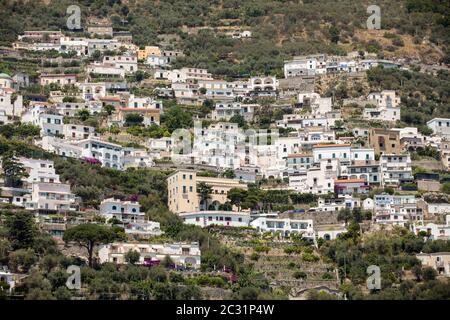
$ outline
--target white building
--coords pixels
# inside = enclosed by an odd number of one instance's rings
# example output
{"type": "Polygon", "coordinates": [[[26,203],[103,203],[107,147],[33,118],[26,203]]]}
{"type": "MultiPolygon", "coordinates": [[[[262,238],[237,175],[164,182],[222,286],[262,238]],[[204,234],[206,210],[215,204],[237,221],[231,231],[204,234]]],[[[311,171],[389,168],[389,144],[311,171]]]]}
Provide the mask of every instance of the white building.
{"type": "Polygon", "coordinates": [[[216,103],[215,108],[212,112],[211,117],[214,120],[229,121],[233,116],[238,115],[243,116],[246,121],[251,121],[253,118],[255,108],[259,105],[251,104],[242,104],[238,102],[232,102],[228,103],[224,102],[219,102],[221,103],[216,103]]]}
{"type": "Polygon", "coordinates": [[[396,92],[392,90],[383,90],[382,92],[378,92],[370,93],[367,98],[367,103],[372,104],[376,107],[374,108],[365,108],[363,115],[364,119],[373,120],[390,121],[394,122],[400,120],[401,116],[401,110],[399,106],[400,102],[400,97],[396,97],[396,92]]]}
{"type": "Polygon", "coordinates": [[[238,145],[242,145],[243,141],[245,141],[245,136],[239,129],[238,125],[235,123],[219,122],[220,123],[211,124],[208,128],[204,128],[196,126],[194,128],[194,137],[193,154],[195,163],[202,164],[206,164],[222,168],[230,168],[235,169],[241,166],[241,155],[238,149],[238,145]]]}
{"type": "Polygon", "coordinates": [[[38,209],[42,210],[63,211],[71,211],[75,210],[75,195],[71,193],[70,185],[68,184],[56,183],[38,182],[32,184],[31,198],[28,199],[25,204],[25,208],[29,210],[34,210],[38,209]]]}
{"type": "Polygon", "coordinates": [[[163,67],[168,65],[170,60],[170,58],[166,56],[156,55],[149,55],[147,58],[145,63],[148,65],[155,67],[163,67]]]}
{"type": "Polygon", "coordinates": [[[63,127],[63,132],[65,139],[72,140],[80,140],[87,139],[90,137],[95,135],[95,128],[93,127],[81,125],[71,124],[64,124],[63,127]]]}
{"type": "Polygon", "coordinates": [[[148,265],[158,264],[165,259],[167,255],[177,265],[189,266],[196,269],[200,268],[201,262],[201,251],[198,243],[168,243],[162,244],[140,243],[113,243],[107,245],[101,246],[99,250],[99,257],[100,263],[112,262],[118,264],[125,264],[125,254],[130,251],[137,251],[140,255],[139,264],[148,265]]]}
{"type": "Polygon", "coordinates": [[[253,91],[277,91],[279,87],[279,81],[273,76],[261,76],[259,77],[253,77],[249,79],[250,87],[253,91]]]}
{"type": "Polygon", "coordinates": [[[383,185],[388,186],[390,185],[397,186],[404,182],[409,182],[413,180],[412,172],[411,161],[409,154],[402,155],[388,154],[382,154],[380,157],[380,165],[381,181],[383,185]]]}
{"type": "Polygon", "coordinates": [[[60,183],[59,175],[56,174],[53,161],[47,160],[31,159],[23,158],[19,158],[19,161],[23,164],[25,169],[28,174],[28,177],[22,179],[26,184],[30,188],[33,183],[41,182],[50,183],[60,183]]]}
{"type": "Polygon", "coordinates": [[[332,101],[331,97],[327,97],[323,98],[317,93],[311,92],[302,92],[298,94],[298,102],[304,107],[311,107],[311,114],[316,115],[326,115],[327,113],[332,111],[332,101]]]}
{"type": "Polygon", "coordinates": [[[439,224],[431,223],[425,224],[421,223],[417,223],[411,226],[412,231],[417,235],[421,232],[425,232],[431,240],[439,240],[437,239],[446,240],[450,240],[450,215],[449,213],[446,217],[446,224],[439,224]]]}
{"type": "Polygon", "coordinates": [[[421,216],[420,210],[417,207],[417,201],[414,195],[403,195],[399,196],[383,194],[375,195],[374,199],[375,205],[375,212],[374,219],[378,224],[395,225],[404,226],[410,220],[421,220],[419,219],[414,219],[418,216],[421,216]]]}
{"type": "Polygon", "coordinates": [[[149,221],[145,221],[143,222],[139,222],[127,223],[124,228],[125,229],[125,233],[128,235],[136,236],[140,238],[147,238],[155,236],[159,236],[165,233],[161,230],[159,222],[149,221]]]}
{"type": "Polygon", "coordinates": [[[139,202],[135,201],[122,201],[118,199],[110,198],[102,201],[100,205],[100,215],[104,216],[108,220],[114,218],[126,223],[129,222],[143,222],[145,217],[145,213],[140,211],[140,206],[139,202]]]}
{"type": "Polygon", "coordinates": [[[330,159],[326,160],[320,161],[320,164],[310,168],[304,173],[296,174],[289,176],[289,188],[298,192],[309,192],[315,194],[325,194],[334,192],[335,179],[338,177],[340,171],[340,167],[339,163],[337,159],[333,160],[330,159]]]}
{"type": "Polygon", "coordinates": [[[232,100],[236,97],[234,95],[233,88],[226,81],[218,80],[199,80],[198,83],[199,90],[203,88],[207,90],[206,91],[203,96],[207,99],[224,101],[225,100],[232,100]]]}
{"type": "Polygon", "coordinates": [[[90,138],[77,141],[68,141],[49,136],[43,137],[41,145],[43,149],[52,152],[61,156],[73,157],[74,158],[94,159],[100,162],[102,166],[122,170],[123,168],[123,147],[116,144],[98,140],[99,139],[90,138]]]}
{"type": "Polygon", "coordinates": [[[0,88],[0,110],[7,116],[13,116],[20,117],[23,111],[23,96],[19,94],[16,94],[15,90],[10,88],[0,88]]]}
{"type": "Polygon", "coordinates": [[[137,71],[138,69],[137,57],[135,56],[121,55],[117,56],[105,56],[103,59],[103,64],[110,64],[114,65],[115,68],[124,69],[126,74],[131,74],[137,71]]]}
{"type": "Polygon", "coordinates": [[[163,104],[161,100],[156,100],[150,97],[136,97],[136,96],[132,94],[129,96],[128,103],[128,108],[133,109],[158,109],[162,111],[163,108],[163,104]]]}
{"type": "Polygon", "coordinates": [[[263,233],[264,232],[279,233],[283,237],[288,237],[294,234],[302,235],[302,237],[312,240],[315,238],[315,235],[313,227],[313,220],[311,219],[302,220],[285,218],[259,217],[250,222],[250,225],[255,228],[259,231],[263,233]]]}
{"type": "Polygon", "coordinates": [[[326,67],[326,60],[325,55],[310,55],[308,56],[299,56],[295,57],[290,61],[285,61],[284,66],[284,74],[285,78],[295,77],[302,76],[311,76],[317,74],[324,74],[327,72],[326,67]]]}
{"type": "Polygon", "coordinates": [[[197,80],[213,80],[212,76],[206,69],[194,68],[185,67],[185,68],[170,70],[156,70],[154,77],[157,79],[167,79],[173,83],[182,82],[189,82],[197,80]]]}
{"type": "Polygon", "coordinates": [[[58,114],[50,113],[41,113],[39,116],[39,125],[41,128],[41,134],[44,135],[51,135],[53,136],[58,135],[62,135],[63,133],[63,116],[58,114]]]}
{"type": "Polygon", "coordinates": [[[433,215],[438,215],[443,214],[450,213],[450,203],[437,203],[427,202],[427,208],[428,214],[433,215]]]}
{"type": "Polygon", "coordinates": [[[123,78],[125,78],[126,73],[125,69],[118,67],[117,68],[115,64],[109,63],[94,63],[87,66],[87,73],[102,76],[115,76],[123,78]]]}
{"type": "Polygon", "coordinates": [[[431,129],[433,130],[434,134],[444,137],[449,138],[450,136],[450,119],[448,118],[435,118],[427,122],[427,126],[431,129]]]}
{"type": "Polygon", "coordinates": [[[199,226],[204,227],[212,225],[216,225],[234,227],[249,227],[250,215],[248,212],[221,211],[197,211],[195,212],[180,213],[179,215],[185,224],[191,224],[199,226]]]}

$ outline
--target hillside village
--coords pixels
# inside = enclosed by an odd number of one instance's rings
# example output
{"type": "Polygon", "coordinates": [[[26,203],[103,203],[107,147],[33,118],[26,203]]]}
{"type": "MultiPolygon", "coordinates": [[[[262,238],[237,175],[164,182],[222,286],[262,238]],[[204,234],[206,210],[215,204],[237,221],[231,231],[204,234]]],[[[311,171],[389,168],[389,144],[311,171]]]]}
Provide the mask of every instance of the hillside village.
{"type": "MultiPolygon", "coordinates": [[[[321,53],[290,56],[280,71],[230,78],[198,66],[178,65],[188,54],[163,40],[150,46],[136,46],[132,32],[116,30],[108,19],[91,19],[83,33],[48,30],[24,30],[10,47],[1,47],[0,80],[0,289],[0,296],[30,299],[382,299],[398,293],[404,282],[412,283],[406,299],[448,299],[450,268],[450,81],[448,64],[417,64],[401,57],[389,59],[361,49],[341,55],[321,53]],[[383,291],[371,292],[365,288],[366,267],[376,262],[381,264],[383,291]],[[82,265],[82,289],[73,292],[65,288],[65,268],[72,264],[82,265]],[[426,286],[444,287],[446,296],[431,296],[426,286]],[[430,114],[423,110],[433,103],[437,105],[430,114]],[[419,88],[415,80],[430,86],[429,90],[419,88]],[[7,67],[10,61],[17,61],[14,68],[7,67]]],[[[232,28],[221,35],[236,41],[251,42],[254,35],[250,28],[232,28]]]]}

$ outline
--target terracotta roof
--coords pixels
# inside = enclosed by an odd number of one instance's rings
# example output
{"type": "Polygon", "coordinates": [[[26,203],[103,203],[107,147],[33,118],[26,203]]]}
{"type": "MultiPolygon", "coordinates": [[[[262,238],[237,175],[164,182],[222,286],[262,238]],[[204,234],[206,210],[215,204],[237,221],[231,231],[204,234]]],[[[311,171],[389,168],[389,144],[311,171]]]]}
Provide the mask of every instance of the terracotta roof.
{"type": "Polygon", "coordinates": [[[363,183],[367,181],[364,179],[339,179],[334,181],[336,182],[334,183],[357,183],[359,182],[363,183]]]}
{"type": "Polygon", "coordinates": [[[312,155],[310,154],[290,154],[286,157],[291,158],[306,157],[312,157],[312,155]]]}

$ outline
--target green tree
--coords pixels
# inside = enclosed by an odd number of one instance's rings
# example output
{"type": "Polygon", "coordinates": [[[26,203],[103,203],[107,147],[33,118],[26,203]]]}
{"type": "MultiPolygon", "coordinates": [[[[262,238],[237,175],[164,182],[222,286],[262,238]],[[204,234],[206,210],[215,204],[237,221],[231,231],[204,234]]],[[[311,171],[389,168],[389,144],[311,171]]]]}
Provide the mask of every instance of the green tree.
{"type": "Polygon", "coordinates": [[[134,250],[129,250],[125,255],[124,257],[126,262],[127,262],[133,265],[140,261],[140,253],[134,250]]]}
{"type": "Polygon", "coordinates": [[[76,116],[82,121],[86,121],[90,116],[90,114],[89,110],[84,108],[84,109],[81,110],[77,112],[76,116]]]}
{"type": "Polygon", "coordinates": [[[165,125],[170,132],[172,132],[177,129],[183,128],[187,128],[191,127],[193,123],[192,118],[192,114],[184,110],[179,106],[175,106],[165,111],[161,118],[161,122],[165,125]]]}
{"type": "Polygon", "coordinates": [[[212,189],[212,187],[204,182],[200,182],[197,186],[197,192],[200,196],[200,198],[204,205],[204,208],[208,209],[208,201],[211,197],[212,189]]]}
{"type": "Polygon", "coordinates": [[[109,115],[113,115],[111,114],[115,111],[115,107],[112,105],[107,105],[104,107],[104,111],[109,115]]]}
{"type": "Polygon", "coordinates": [[[130,113],[132,114],[127,114],[125,118],[125,126],[129,126],[130,127],[135,126],[139,126],[143,124],[144,118],[141,114],[135,113],[130,113]]]}
{"type": "Polygon", "coordinates": [[[234,179],[236,176],[236,175],[233,169],[226,169],[223,174],[223,177],[230,179],[234,179]]]}
{"type": "Polygon", "coordinates": [[[109,228],[104,226],[93,224],[82,224],[69,229],[64,233],[63,239],[66,243],[75,242],[80,246],[86,248],[88,252],[88,261],[90,266],[93,267],[93,259],[94,249],[97,245],[110,243],[115,240],[116,234],[109,228]]]}
{"type": "Polygon", "coordinates": [[[347,225],[348,221],[352,219],[353,217],[353,215],[350,209],[349,208],[345,208],[345,209],[340,210],[338,214],[337,219],[339,221],[344,221],[345,225],[347,225]]]}
{"type": "Polygon", "coordinates": [[[329,37],[331,42],[334,43],[338,43],[338,42],[340,38],[340,32],[338,28],[334,26],[331,26],[329,29],[329,37]]]}
{"type": "Polygon", "coordinates": [[[239,127],[245,127],[247,123],[246,122],[244,116],[243,116],[239,114],[238,115],[234,115],[230,118],[229,122],[233,123],[237,123],[239,127]]]}
{"type": "Polygon", "coordinates": [[[3,173],[2,175],[5,181],[5,186],[10,187],[20,187],[22,183],[21,179],[29,176],[23,164],[19,162],[16,157],[14,152],[5,152],[2,157],[2,167],[3,173]]]}
{"type": "Polygon", "coordinates": [[[10,253],[9,258],[9,266],[13,271],[18,272],[28,272],[28,271],[37,261],[37,257],[33,249],[20,249],[10,253]]]}
{"type": "Polygon", "coordinates": [[[233,205],[237,206],[239,212],[241,209],[241,205],[247,196],[247,191],[243,189],[237,188],[233,188],[229,190],[227,194],[227,197],[233,205]]]}
{"type": "Polygon", "coordinates": [[[13,249],[15,250],[25,248],[29,248],[33,245],[37,233],[32,214],[25,211],[20,211],[8,216],[6,219],[7,235],[13,249]]]}
{"type": "Polygon", "coordinates": [[[434,269],[430,267],[424,267],[422,271],[422,276],[424,281],[428,281],[435,280],[435,279],[437,275],[437,271],[434,269]]]}

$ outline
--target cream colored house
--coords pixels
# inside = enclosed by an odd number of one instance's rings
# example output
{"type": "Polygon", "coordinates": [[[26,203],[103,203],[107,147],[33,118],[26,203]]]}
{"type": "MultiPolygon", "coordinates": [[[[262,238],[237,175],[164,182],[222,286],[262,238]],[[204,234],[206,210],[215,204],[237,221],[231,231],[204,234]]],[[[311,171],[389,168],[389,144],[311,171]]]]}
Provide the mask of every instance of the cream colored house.
{"type": "Polygon", "coordinates": [[[227,194],[230,189],[235,188],[247,189],[247,185],[239,182],[239,180],[223,178],[197,176],[195,170],[178,170],[167,178],[168,190],[168,205],[170,210],[175,213],[180,213],[206,210],[211,206],[217,206],[226,202],[227,200],[227,194]],[[201,198],[197,191],[197,185],[202,182],[203,182],[212,187],[212,192],[206,204],[201,198]]]}
{"type": "Polygon", "coordinates": [[[430,267],[434,269],[441,275],[450,276],[450,252],[439,252],[437,253],[421,253],[416,255],[416,258],[421,261],[423,267],[430,267]]]}

